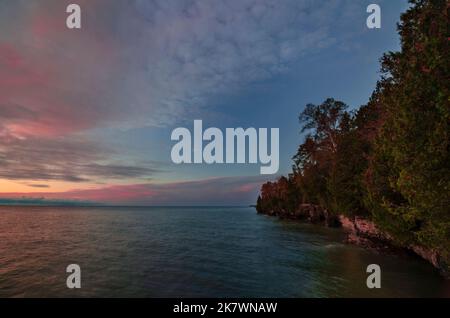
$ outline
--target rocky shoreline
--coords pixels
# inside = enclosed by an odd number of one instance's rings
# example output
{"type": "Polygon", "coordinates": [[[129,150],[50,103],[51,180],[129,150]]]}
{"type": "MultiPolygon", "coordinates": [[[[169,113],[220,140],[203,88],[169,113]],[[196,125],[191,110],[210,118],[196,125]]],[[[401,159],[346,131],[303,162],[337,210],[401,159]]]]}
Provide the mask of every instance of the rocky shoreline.
{"type": "Polygon", "coordinates": [[[342,228],[347,233],[346,243],[358,245],[367,248],[376,249],[377,251],[401,254],[399,253],[413,254],[425,260],[431,264],[446,278],[450,278],[450,265],[445,262],[438,252],[427,249],[421,246],[414,245],[410,246],[398,246],[390,235],[378,229],[374,222],[362,217],[356,217],[350,218],[343,215],[333,215],[326,210],[317,205],[307,204],[301,204],[297,210],[293,211],[273,211],[256,211],[260,214],[265,214],[271,216],[276,216],[283,219],[297,220],[314,224],[322,225],[330,227],[342,228]]]}

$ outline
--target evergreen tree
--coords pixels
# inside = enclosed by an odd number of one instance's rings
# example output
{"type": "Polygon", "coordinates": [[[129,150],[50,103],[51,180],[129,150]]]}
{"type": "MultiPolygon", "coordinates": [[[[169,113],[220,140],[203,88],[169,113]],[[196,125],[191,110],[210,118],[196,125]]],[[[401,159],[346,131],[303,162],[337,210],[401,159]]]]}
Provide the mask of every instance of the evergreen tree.
{"type": "Polygon", "coordinates": [[[387,230],[404,244],[418,244],[434,249],[449,257],[450,241],[450,159],[449,155],[450,129],[450,104],[449,100],[450,62],[448,33],[448,3],[444,0],[427,1],[423,0],[413,0],[413,5],[402,17],[399,29],[402,47],[401,52],[385,54],[382,60],[383,79],[380,83],[384,121],[374,144],[374,152],[368,172],[369,204],[377,221],[381,227],[387,230]]]}
{"type": "Polygon", "coordinates": [[[368,104],[361,107],[354,115],[347,112],[345,103],[330,98],[319,105],[308,104],[299,117],[303,132],[308,133],[294,157],[293,173],[286,178],[263,184],[257,206],[259,212],[275,214],[291,213],[302,203],[318,205],[336,214],[371,217],[378,227],[388,233],[402,246],[418,245],[436,251],[450,264],[450,90],[449,6],[446,0],[411,0],[412,7],[402,15],[399,30],[401,38],[401,52],[388,52],[382,59],[382,76],[368,104]]]}

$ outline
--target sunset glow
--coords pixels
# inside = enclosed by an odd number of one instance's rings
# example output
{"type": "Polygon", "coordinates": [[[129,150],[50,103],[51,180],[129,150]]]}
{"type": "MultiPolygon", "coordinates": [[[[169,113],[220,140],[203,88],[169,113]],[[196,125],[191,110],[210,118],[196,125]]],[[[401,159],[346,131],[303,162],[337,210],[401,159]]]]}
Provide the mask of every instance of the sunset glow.
{"type": "Polygon", "coordinates": [[[255,201],[261,179],[258,167],[251,165],[175,165],[170,159],[170,132],[175,126],[190,126],[195,118],[202,118],[206,126],[227,127],[281,127],[280,175],[288,170],[296,138],[295,134],[283,135],[284,129],[296,130],[297,120],[291,116],[302,103],[319,99],[339,88],[331,81],[345,70],[341,83],[354,88],[345,99],[357,106],[365,101],[376,80],[365,75],[376,67],[379,52],[396,47],[393,25],[401,6],[385,3],[393,7],[392,16],[385,14],[386,37],[381,40],[366,30],[351,32],[356,23],[364,24],[364,5],[341,1],[341,11],[328,3],[313,5],[306,1],[286,1],[266,14],[270,1],[221,3],[197,2],[190,5],[179,2],[145,2],[77,1],[83,11],[83,27],[79,30],[69,30],[65,25],[67,1],[49,1],[34,4],[17,1],[1,2],[0,7],[0,153],[0,198],[32,198],[91,201],[107,204],[126,204],[217,203],[230,201],[239,204],[248,204],[255,201]],[[352,52],[353,65],[334,62],[348,56],[347,47],[352,47],[357,41],[366,43],[352,52]],[[333,70],[328,84],[322,76],[305,78],[301,74],[312,74],[319,68],[333,70]],[[166,189],[177,189],[177,199],[164,194],[166,189]],[[314,62],[315,56],[322,56],[320,63],[314,62]],[[269,82],[276,90],[264,88],[269,82]],[[274,109],[286,110],[275,114],[274,109]],[[205,193],[204,184],[209,184],[205,193]]]}

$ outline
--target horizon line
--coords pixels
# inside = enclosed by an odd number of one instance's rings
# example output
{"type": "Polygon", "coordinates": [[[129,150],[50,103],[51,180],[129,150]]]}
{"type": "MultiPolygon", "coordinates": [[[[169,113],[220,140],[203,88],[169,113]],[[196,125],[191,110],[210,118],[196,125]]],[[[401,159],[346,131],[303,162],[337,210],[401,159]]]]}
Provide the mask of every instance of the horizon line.
{"type": "Polygon", "coordinates": [[[142,208],[171,207],[175,208],[177,207],[181,208],[182,207],[195,207],[199,208],[204,207],[226,207],[230,208],[235,207],[255,207],[254,204],[230,205],[131,205],[128,204],[126,205],[93,204],[82,204],[78,205],[72,204],[0,204],[0,207],[119,207],[142,208]]]}

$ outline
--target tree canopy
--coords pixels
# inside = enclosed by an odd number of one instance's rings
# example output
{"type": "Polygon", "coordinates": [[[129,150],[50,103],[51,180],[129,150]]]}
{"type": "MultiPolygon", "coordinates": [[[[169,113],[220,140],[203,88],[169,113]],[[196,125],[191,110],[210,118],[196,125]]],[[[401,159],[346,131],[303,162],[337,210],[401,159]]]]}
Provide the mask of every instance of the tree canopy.
{"type": "Polygon", "coordinates": [[[450,58],[448,24],[449,7],[446,0],[410,0],[411,6],[402,16],[398,28],[401,39],[401,52],[387,52],[381,59],[381,77],[368,103],[354,113],[349,112],[346,103],[329,98],[319,105],[308,104],[300,114],[299,119],[305,137],[293,159],[293,171],[289,176],[263,185],[257,206],[258,211],[296,210],[302,203],[317,204],[337,215],[362,216],[372,219],[380,229],[390,234],[398,244],[405,246],[418,245],[437,251],[450,263],[450,117],[450,58]]]}

